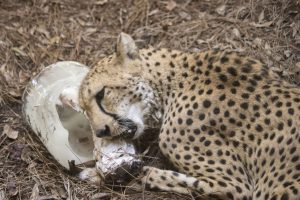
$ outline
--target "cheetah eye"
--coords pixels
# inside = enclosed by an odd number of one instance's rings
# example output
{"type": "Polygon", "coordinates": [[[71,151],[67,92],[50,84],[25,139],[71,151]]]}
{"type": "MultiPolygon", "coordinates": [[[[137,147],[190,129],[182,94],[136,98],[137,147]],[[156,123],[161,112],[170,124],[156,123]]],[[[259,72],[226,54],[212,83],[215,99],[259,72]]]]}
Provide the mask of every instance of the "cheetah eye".
{"type": "Polygon", "coordinates": [[[101,106],[101,101],[104,97],[105,91],[105,87],[104,87],[95,95],[96,103],[97,103],[100,108],[101,106]]]}
{"type": "Polygon", "coordinates": [[[114,119],[118,119],[119,117],[115,114],[108,112],[104,109],[101,103],[102,99],[104,98],[105,92],[105,87],[103,87],[95,96],[96,102],[102,112],[114,118],[114,119]]]}

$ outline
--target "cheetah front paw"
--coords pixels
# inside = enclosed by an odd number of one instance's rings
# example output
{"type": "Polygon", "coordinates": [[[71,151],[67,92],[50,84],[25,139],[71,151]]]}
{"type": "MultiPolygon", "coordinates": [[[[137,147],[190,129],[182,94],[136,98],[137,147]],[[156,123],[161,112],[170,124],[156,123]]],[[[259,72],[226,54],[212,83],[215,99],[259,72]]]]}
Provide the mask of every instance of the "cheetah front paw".
{"type": "Polygon", "coordinates": [[[141,178],[141,182],[146,190],[147,189],[155,190],[159,189],[154,182],[155,172],[155,171],[159,170],[157,168],[148,166],[144,166],[142,170],[143,177],[141,178]]]}
{"type": "Polygon", "coordinates": [[[142,171],[143,171],[143,176],[141,180],[145,189],[157,190],[161,190],[180,193],[183,194],[190,194],[191,192],[192,191],[196,189],[194,184],[199,182],[196,178],[192,177],[188,177],[184,174],[169,170],[164,170],[153,167],[145,166],[142,171]]]}

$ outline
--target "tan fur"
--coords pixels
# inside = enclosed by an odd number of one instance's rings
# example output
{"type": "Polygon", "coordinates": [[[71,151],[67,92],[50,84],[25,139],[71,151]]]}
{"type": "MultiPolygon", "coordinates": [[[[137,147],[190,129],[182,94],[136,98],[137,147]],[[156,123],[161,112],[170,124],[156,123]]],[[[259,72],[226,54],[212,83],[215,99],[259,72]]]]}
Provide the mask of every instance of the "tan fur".
{"type": "Polygon", "coordinates": [[[82,84],[80,95],[81,106],[85,109],[92,122],[94,130],[100,129],[107,125],[112,129],[111,138],[121,134],[115,120],[101,111],[95,100],[95,96],[104,86],[109,87],[103,98],[103,106],[109,111],[126,117],[127,110],[133,105],[142,113],[141,118],[148,127],[151,120],[146,120],[146,116],[155,116],[155,113],[161,113],[160,124],[159,146],[164,155],[173,163],[177,172],[149,167],[145,167],[143,181],[148,187],[188,194],[194,192],[206,197],[211,196],[223,199],[299,199],[300,193],[300,136],[299,129],[300,89],[280,79],[260,61],[232,52],[208,51],[197,53],[186,53],[174,50],[160,49],[143,49],[138,51],[132,39],[127,34],[120,35],[117,54],[106,58],[97,64],[87,76],[82,84]],[[124,103],[124,99],[128,99],[128,104],[124,103]],[[136,87],[142,85],[144,90],[136,87]]]}

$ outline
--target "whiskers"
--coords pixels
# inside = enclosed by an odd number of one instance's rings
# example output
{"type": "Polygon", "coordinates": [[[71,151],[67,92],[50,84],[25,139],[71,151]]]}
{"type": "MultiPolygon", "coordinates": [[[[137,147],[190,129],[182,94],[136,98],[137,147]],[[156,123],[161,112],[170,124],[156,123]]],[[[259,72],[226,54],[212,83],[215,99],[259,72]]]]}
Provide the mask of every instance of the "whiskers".
{"type": "Polygon", "coordinates": [[[127,118],[126,118],[119,117],[115,119],[117,124],[116,123],[115,129],[116,137],[121,137],[125,139],[128,138],[133,138],[135,133],[137,130],[137,125],[131,120],[127,118]]]}
{"type": "Polygon", "coordinates": [[[156,113],[160,111],[153,109],[151,110],[150,110],[144,114],[144,118],[145,124],[144,122],[145,129],[150,129],[157,128],[161,126],[161,116],[157,116],[157,114],[156,113]]]}

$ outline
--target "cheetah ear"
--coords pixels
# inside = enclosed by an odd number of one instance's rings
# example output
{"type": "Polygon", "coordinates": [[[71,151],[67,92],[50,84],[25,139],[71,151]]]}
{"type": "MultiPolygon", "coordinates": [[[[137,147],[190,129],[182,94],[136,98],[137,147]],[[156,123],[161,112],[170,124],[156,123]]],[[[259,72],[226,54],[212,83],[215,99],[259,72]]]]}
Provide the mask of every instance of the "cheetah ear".
{"type": "Polygon", "coordinates": [[[133,60],[139,58],[138,48],[137,47],[132,37],[127,34],[122,32],[123,33],[120,33],[118,37],[116,49],[116,53],[117,57],[121,63],[127,62],[125,61],[127,60],[133,60]]]}

